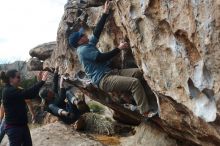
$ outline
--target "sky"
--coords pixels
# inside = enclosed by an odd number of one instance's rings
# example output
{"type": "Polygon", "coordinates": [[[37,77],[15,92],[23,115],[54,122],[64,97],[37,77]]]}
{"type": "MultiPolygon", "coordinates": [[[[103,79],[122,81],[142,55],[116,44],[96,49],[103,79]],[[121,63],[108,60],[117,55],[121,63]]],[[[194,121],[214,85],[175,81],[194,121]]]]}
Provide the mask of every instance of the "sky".
{"type": "Polygon", "coordinates": [[[29,54],[29,50],[40,44],[56,40],[56,36],[59,23],[64,12],[64,6],[68,0],[0,0],[0,62],[11,62],[17,60],[27,60],[30,58],[29,54]]]}

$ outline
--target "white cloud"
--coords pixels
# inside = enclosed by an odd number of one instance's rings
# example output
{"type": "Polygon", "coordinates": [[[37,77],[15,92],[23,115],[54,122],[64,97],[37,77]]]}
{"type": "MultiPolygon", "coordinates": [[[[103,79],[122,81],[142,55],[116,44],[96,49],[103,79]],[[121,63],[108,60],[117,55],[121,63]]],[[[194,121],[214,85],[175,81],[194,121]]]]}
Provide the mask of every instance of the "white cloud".
{"type": "Polygon", "coordinates": [[[64,5],[66,2],[66,0],[0,0],[0,22],[1,20],[0,27],[0,61],[4,59],[11,60],[13,61],[17,59],[29,59],[29,50],[34,47],[42,43],[48,42],[56,40],[56,35],[58,26],[64,11],[64,5]]]}

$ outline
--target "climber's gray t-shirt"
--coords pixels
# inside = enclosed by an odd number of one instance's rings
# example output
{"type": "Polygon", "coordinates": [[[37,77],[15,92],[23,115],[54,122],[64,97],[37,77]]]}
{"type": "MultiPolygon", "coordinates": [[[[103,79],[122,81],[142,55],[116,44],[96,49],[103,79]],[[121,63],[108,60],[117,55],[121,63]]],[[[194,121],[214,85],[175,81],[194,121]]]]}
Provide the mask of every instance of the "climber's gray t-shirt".
{"type": "Polygon", "coordinates": [[[105,74],[111,71],[111,70],[109,67],[109,61],[97,62],[96,59],[99,53],[100,53],[96,46],[97,42],[98,44],[98,39],[93,35],[92,35],[89,40],[89,43],[85,45],[80,46],[77,48],[77,52],[79,59],[80,62],[83,66],[87,75],[92,79],[92,82],[98,86],[100,81],[105,74]]]}

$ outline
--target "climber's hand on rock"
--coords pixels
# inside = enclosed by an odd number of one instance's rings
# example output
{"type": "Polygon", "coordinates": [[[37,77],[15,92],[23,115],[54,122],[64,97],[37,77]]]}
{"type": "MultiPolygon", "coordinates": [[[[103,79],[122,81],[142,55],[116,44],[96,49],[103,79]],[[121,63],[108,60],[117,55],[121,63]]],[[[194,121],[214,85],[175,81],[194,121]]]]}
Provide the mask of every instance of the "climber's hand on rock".
{"type": "Polygon", "coordinates": [[[38,75],[37,79],[38,77],[38,81],[46,81],[48,77],[48,72],[46,71],[42,72],[42,70],[38,75]]]}
{"type": "Polygon", "coordinates": [[[41,79],[42,81],[46,81],[48,77],[48,72],[46,71],[42,73],[42,78],[41,79]]]}
{"type": "Polygon", "coordinates": [[[110,5],[110,1],[108,0],[106,0],[104,8],[104,13],[107,14],[109,13],[110,5]]]}
{"type": "Polygon", "coordinates": [[[119,46],[117,47],[122,50],[125,49],[129,48],[129,46],[127,42],[121,42],[119,46]]]}

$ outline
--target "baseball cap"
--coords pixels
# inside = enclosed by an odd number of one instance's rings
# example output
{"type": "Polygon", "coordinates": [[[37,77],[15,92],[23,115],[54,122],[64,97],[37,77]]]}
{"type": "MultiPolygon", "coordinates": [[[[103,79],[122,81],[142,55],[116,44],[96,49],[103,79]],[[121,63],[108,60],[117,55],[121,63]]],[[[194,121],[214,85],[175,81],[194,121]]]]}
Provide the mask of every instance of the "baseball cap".
{"type": "Polygon", "coordinates": [[[77,43],[83,35],[84,33],[84,28],[81,27],[78,32],[75,32],[71,33],[68,39],[70,46],[75,47],[75,48],[79,45],[77,43]]]}

